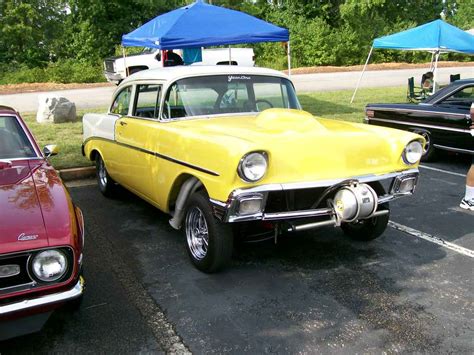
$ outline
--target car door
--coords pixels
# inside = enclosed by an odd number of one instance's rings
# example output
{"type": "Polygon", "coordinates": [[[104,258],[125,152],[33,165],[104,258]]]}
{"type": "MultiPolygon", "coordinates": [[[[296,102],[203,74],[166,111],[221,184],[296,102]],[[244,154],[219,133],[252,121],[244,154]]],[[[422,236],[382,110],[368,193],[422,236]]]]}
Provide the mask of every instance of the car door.
{"type": "Polygon", "coordinates": [[[119,145],[127,150],[121,158],[123,166],[122,168],[122,184],[139,195],[146,200],[156,204],[156,199],[152,198],[155,188],[154,176],[160,162],[157,158],[157,153],[159,150],[159,123],[158,119],[160,104],[162,85],[158,83],[148,83],[144,82],[135,84],[134,100],[132,108],[129,115],[118,120],[116,126],[116,140],[119,145]]]}
{"type": "Polygon", "coordinates": [[[474,138],[470,135],[469,128],[472,123],[470,116],[470,107],[474,100],[474,85],[463,87],[439,101],[432,106],[437,112],[437,124],[441,125],[447,129],[443,132],[439,132],[435,140],[435,143],[442,146],[466,150],[474,150],[474,138]]]}
{"type": "Polygon", "coordinates": [[[118,120],[122,117],[126,117],[128,114],[131,107],[131,102],[133,86],[131,85],[125,87],[116,94],[108,113],[96,126],[95,129],[99,131],[98,135],[101,137],[105,137],[109,140],[113,140],[113,142],[103,145],[101,153],[105,163],[108,172],[115,181],[122,183],[123,179],[124,165],[122,158],[126,151],[124,147],[116,144],[116,128],[118,120]]]}

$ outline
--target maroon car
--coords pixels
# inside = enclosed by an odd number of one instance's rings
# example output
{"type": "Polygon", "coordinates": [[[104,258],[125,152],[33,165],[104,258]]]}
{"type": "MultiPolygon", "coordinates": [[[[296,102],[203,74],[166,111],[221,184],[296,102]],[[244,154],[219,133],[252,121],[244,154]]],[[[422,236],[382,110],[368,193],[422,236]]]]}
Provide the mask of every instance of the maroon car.
{"type": "Polygon", "coordinates": [[[83,295],[84,283],[81,275],[83,257],[84,229],[82,213],[72,202],[69,194],[54,168],[48,162],[46,158],[56,153],[56,146],[46,146],[42,153],[24,122],[16,111],[8,107],[0,106],[0,340],[40,330],[54,309],[69,302],[77,305],[83,295]]]}

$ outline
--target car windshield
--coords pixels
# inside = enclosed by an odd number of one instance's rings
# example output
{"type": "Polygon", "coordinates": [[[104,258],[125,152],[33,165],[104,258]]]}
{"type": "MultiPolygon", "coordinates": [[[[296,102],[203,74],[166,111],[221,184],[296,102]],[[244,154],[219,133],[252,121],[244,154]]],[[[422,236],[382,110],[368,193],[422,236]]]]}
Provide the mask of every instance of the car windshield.
{"type": "Polygon", "coordinates": [[[34,150],[26,134],[16,118],[13,116],[0,116],[0,159],[11,159],[35,157],[36,155],[34,150]]]}
{"type": "Polygon", "coordinates": [[[194,116],[239,113],[246,113],[259,112],[271,108],[280,108],[297,109],[301,108],[292,85],[290,81],[284,78],[258,75],[219,75],[215,76],[197,77],[179,80],[171,86],[167,93],[163,109],[163,118],[178,118],[194,116]]]}

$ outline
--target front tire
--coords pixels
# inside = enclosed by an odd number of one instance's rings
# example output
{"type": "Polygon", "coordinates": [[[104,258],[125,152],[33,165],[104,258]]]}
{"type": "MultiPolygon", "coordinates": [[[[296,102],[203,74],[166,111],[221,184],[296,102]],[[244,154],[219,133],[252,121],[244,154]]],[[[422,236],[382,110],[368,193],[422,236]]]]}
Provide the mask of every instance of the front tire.
{"type": "Polygon", "coordinates": [[[214,216],[207,196],[202,192],[197,192],[192,195],[189,200],[186,209],[184,223],[184,231],[186,239],[186,246],[189,257],[196,268],[204,272],[209,273],[217,272],[225,267],[230,261],[233,250],[233,236],[231,226],[218,221],[214,216]]]}
{"type": "Polygon", "coordinates": [[[362,241],[370,241],[375,239],[381,236],[386,229],[389,219],[390,210],[389,210],[388,203],[379,210],[388,210],[389,212],[386,214],[378,216],[349,223],[342,223],[341,226],[342,229],[346,235],[355,240],[362,241]]]}
{"type": "Polygon", "coordinates": [[[113,197],[115,194],[115,182],[109,175],[104,162],[100,154],[97,154],[96,159],[96,168],[97,178],[99,189],[104,196],[109,197],[113,197]]]}

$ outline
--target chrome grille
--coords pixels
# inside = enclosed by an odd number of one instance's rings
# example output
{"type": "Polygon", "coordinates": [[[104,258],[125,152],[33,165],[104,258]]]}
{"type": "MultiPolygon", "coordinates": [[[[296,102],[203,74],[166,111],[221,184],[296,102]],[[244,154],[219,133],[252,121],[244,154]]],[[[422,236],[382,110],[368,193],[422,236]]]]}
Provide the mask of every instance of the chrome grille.
{"type": "Polygon", "coordinates": [[[108,72],[113,72],[111,73],[115,72],[114,65],[114,61],[112,60],[107,60],[103,63],[105,63],[105,70],[108,72]]]}

